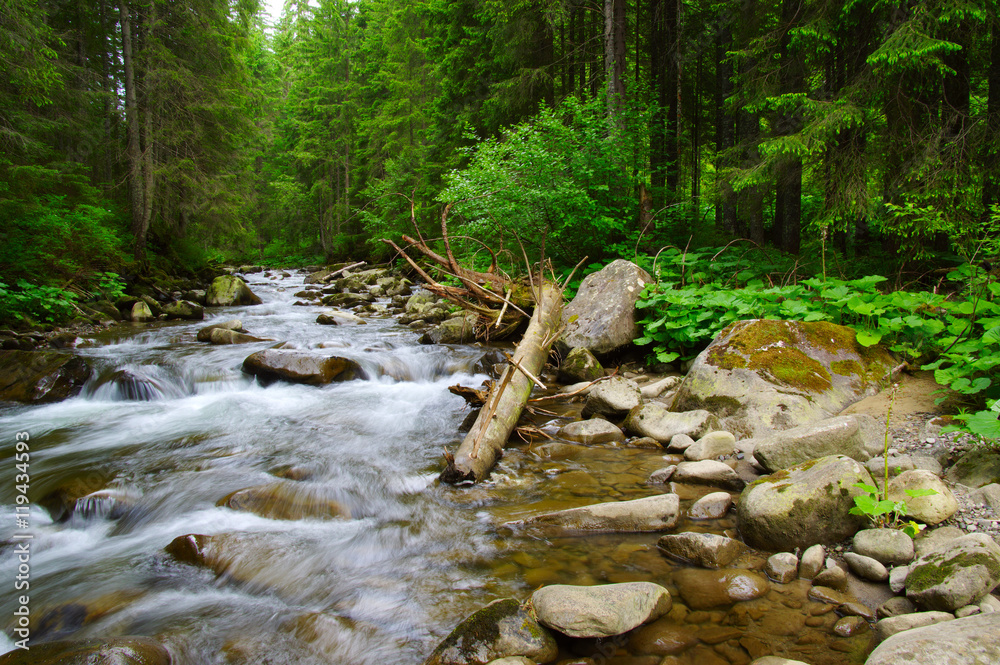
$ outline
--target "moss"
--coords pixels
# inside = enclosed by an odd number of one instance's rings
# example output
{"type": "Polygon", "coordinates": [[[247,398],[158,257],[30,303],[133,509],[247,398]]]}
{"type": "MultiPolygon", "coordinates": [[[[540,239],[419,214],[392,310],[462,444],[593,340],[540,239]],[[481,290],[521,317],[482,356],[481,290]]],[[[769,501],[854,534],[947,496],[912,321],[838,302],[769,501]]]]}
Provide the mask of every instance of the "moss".
{"type": "Polygon", "coordinates": [[[929,556],[927,561],[910,572],[906,582],[907,590],[918,593],[925,591],[942,583],[952,575],[956,568],[965,568],[980,565],[987,569],[994,579],[1000,578],[1000,565],[993,556],[985,552],[961,552],[947,560],[943,560],[943,554],[929,556]]]}
{"type": "Polygon", "coordinates": [[[709,353],[708,360],[713,366],[728,370],[747,367],[747,362],[744,356],[729,350],[724,346],[719,346],[713,348],[709,353]]]}
{"type": "Polygon", "coordinates": [[[830,389],[832,385],[831,375],[821,363],[811,358],[797,348],[777,347],[772,347],[754,354],[751,358],[749,368],[759,370],[769,375],[775,380],[791,387],[819,392],[830,389]]]}
{"type": "Polygon", "coordinates": [[[830,368],[834,373],[845,376],[855,376],[862,377],[866,374],[865,367],[855,360],[841,360],[839,361],[835,361],[830,364],[830,368]]]}

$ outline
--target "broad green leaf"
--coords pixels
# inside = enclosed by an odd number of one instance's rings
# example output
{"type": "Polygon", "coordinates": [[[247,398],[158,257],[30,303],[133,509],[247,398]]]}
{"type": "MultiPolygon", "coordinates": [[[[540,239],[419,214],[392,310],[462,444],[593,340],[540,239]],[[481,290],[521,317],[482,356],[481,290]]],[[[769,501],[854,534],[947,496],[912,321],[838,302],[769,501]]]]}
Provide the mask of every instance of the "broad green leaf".
{"type": "Polygon", "coordinates": [[[878,343],[882,338],[882,333],[878,331],[859,331],[857,334],[857,339],[858,343],[865,347],[870,347],[878,343]]]}

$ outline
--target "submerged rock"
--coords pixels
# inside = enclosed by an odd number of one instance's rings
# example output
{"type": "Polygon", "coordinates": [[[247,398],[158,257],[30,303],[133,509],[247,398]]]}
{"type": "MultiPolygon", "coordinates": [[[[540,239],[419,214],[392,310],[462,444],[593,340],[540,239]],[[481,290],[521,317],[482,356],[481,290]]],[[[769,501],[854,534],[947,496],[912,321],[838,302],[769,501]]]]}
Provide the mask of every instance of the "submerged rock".
{"type": "Polygon", "coordinates": [[[59,401],[79,394],[91,373],[89,364],[82,357],[51,351],[37,351],[3,350],[0,354],[0,400],[30,403],[43,403],[59,401]]]}
{"type": "Polygon", "coordinates": [[[210,307],[259,305],[263,302],[257,295],[253,293],[243,280],[233,275],[224,275],[215,278],[206,293],[206,305],[210,307]]]}
{"type": "Polygon", "coordinates": [[[722,570],[705,570],[689,568],[677,570],[673,573],[673,580],[683,601],[690,609],[705,610],[759,598],[767,594],[771,587],[765,576],[753,571],[736,569],[722,570]]]}
{"type": "Polygon", "coordinates": [[[326,519],[338,517],[350,518],[350,511],[320,488],[299,482],[280,482],[242,489],[232,493],[217,502],[217,506],[223,506],[240,511],[253,513],[266,518],[285,520],[316,519],[326,519]]]}
{"type": "Polygon", "coordinates": [[[39,644],[32,642],[29,650],[15,650],[0,656],[0,664],[5,665],[168,665],[172,662],[169,651],[160,643],[152,639],[144,637],[121,637],[104,640],[72,640],[48,642],[39,644]]]}
{"type": "Polygon", "coordinates": [[[622,634],[669,612],[673,604],[669,592],[661,586],[650,582],[631,582],[592,586],[552,585],[543,587],[532,594],[531,603],[539,623],[571,637],[584,638],[601,638],[622,634]]]}
{"type": "Polygon", "coordinates": [[[741,542],[724,536],[706,533],[686,532],[677,534],[669,534],[661,537],[657,542],[657,547],[661,553],[669,557],[707,568],[717,569],[727,566],[743,552],[744,548],[741,542]]]}
{"type": "Polygon", "coordinates": [[[777,430],[785,430],[836,415],[849,405],[878,390],[895,364],[889,353],[878,347],[864,347],[857,343],[854,329],[823,322],[750,320],[736,322],[726,327],[696,359],[681,386],[671,408],[677,411],[707,409],[718,416],[724,429],[745,437],[761,437],[777,430]]]}
{"type": "Polygon", "coordinates": [[[265,381],[280,380],[311,385],[323,385],[338,381],[346,381],[365,377],[365,373],[357,362],[346,358],[324,356],[292,350],[268,349],[248,356],[243,363],[243,370],[265,381]]]}
{"type": "Polygon", "coordinates": [[[509,526],[522,526],[541,529],[546,532],[564,533],[613,532],[653,532],[671,529],[676,525],[679,518],[679,497],[675,494],[663,494],[639,499],[601,503],[534,516],[521,521],[508,523],[509,526]]]}
{"type": "Polygon", "coordinates": [[[437,647],[425,661],[425,665],[484,665],[498,659],[515,656],[525,656],[536,662],[544,663],[554,660],[559,652],[556,641],[549,631],[542,627],[516,599],[508,598],[494,601],[461,622],[437,647]]]}

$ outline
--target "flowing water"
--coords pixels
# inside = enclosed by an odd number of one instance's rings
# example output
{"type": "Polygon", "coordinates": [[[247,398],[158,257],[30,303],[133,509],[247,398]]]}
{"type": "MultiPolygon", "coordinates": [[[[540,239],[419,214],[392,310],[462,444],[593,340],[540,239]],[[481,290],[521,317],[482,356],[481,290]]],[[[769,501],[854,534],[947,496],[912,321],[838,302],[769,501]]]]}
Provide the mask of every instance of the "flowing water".
{"type": "MultiPolygon", "coordinates": [[[[437,485],[444,446],[455,448],[467,410],[448,385],[479,386],[486,377],[473,371],[484,350],[474,346],[421,346],[417,333],[389,318],[369,318],[367,325],[322,326],[315,323],[318,308],[291,305],[302,276],[276,279],[257,274],[250,284],[264,305],[208,311],[206,321],[121,327],[79,350],[97,369],[81,396],[54,405],[0,407],[0,500],[0,537],[9,544],[0,551],[0,580],[13,581],[18,564],[10,540],[15,533],[15,433],[30,433],[31,614],[34,640],[149,635],[165,643],[178,663],[278,663],[418,664],[463,617],[498,597],[526,598],[540,584],[588,584],[640,580],[670,584],[673,565],[656,552],[656,534],[560,538],[533,537],[504,528],[502,523],[545,510],[658,493],[644,482],[650,472],[665,465],[662,451],[583,447],[540,441],[511,448],[488,483],[468,489],[437,485]],[[199,327],[236,317],[254,335],[288,342],[298,348],[356,359],[374,378],[316,387],[279,383],[263,386],[240,371],[244,357],[275,342],[217,347],[195,341],[199,327]],[[219,505],[234,491],[275,485],[298,502],[331,504],[346,515],[330,518],[273,519],[219,505]],[[164,548],[188,533],[213,536],[213,550],[224,563],[216,570],[179,561],[164,548]],[[61,509],[39,505],[61,491],[83,497],[67,520],[53,521],[61,509]]],[[[686,625],[693,631],[727,622],[726,608],[715,612],[691,612],[686,625]]],[[[739,663],[743,658],[703,644],[704,662],[739,663]]],[[[734,533],[730,519],[698,523],[696,530],[734,533]]],[[[770,600],[777,607],[804,608],[804,592],[792,600],[780,595],[770,600]]],[[[649,663],[651,658],[624,651],[607,662],[649,663]]],[[[710,489],[675,487],[686,505],[710,489]]],[[[2,595],[0,616],[12,617],[15,593],[2,595]]],[[[553,432],[563,420],[542,415],[537,425],[553,432]]],[[[579,414],[580,404],[564,403],[555,408],[570,418],[579,414]]],[[[825,638],[811,641],[817,651],[827,652],[825,638]]]]}

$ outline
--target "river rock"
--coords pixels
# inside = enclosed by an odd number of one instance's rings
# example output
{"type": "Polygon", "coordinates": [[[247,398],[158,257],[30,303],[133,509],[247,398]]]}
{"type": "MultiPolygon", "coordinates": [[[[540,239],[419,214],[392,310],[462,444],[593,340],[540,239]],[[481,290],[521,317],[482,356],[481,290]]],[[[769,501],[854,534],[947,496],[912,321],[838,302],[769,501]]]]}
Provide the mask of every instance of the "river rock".
{"type": "Polygon", "coordinates": [[[0,400],[30,403],[45,403],[59,401],[79,394],[91,373],[90,365],[81,357],[53,351],[37,351],[3,350],[0,353],[0,400]]]}
{"type": "Polygon", "coordinates": [[[801,556],[799,568],[799,576],[803,579],[812,580],[825,568],[826,552],[826,548],[821,544],[817,544],[807,547],[801,556]]]}
{"type": "Polygon", "coordinates": [[[765,565],[765,574],[772,580],[784,584],[786,584],[794,580],[798,577],[798,559],[794,553],[788,552],[777,553],[769,557],[765,565]]]}
{"type": "Polygon", "coordinates": [[[667,444],[676,434],[685,434],[693,438],[699,438],[708,432],[719,429],[719,419],[707,411],[701,410],[682,412],[673,412],[656,403],[644,403],[632,409],[629,413],[624,424],[627,432],[637,436],[647,436],[667,444]]]}
{"type": "Polygon", "coordinates": [[[278,482],[238,490],[220,499],[216,505],[243,512],[249,512],[266,518],[283,520],[324,519],[339,517],[350,518],[350,511],[318,487],[300,482],[278,482]]]}
{"type": "Polygon", "coordinates": [[[687,532],[676,534],[669,534],[661,537],[657,542],[657,547],[661,553],[670,558],[692,563],[705,568],[718,569],[727,566],[743,552],[743,546],[739,541],[720,535],[706,533],[687,532]]]}
{"type": "MultiPolygon", "coordinates": [[[[935,458],[928,456],[890,454],[888,458],[888,466],[890,478],[905,471],[916,469],[923,469],[931,472],[938,476],[942,475],[943,469],[940,463],[935,458]]],[[[886,459],[882,454],[872,458],[864,464],[874,478],[883,478],[885,474],[886,459]]]]}
{"type": "Polygon", "coordinates": [[[204,309],[200,304],[186,300],[179,300],[167,304],[162,307],[162,311],[169,320],[202,320],[204,317],[204,309]]]}
{"type": "Polygon", "coordinates": [[[578,421],[568,424],[560,429],[557,434],[561,438],[587,445],[625,442],[624,433],[615,425],[601,418],[594,418],[588,420],[578,421]]]}
{"type": "Polygon", "coordinates": [[[676,389],[682,381],[682,377],[676,376],[667,376],[655,382],[643,385],[640,389],[643,399],[651,399],[659,397],[669,391],[676,389]]]}
{"type": "Polygon", "coordinates": [[[801,661],[788,659],[776,656],[766,656],[752,660],[751,665],[809,665],[801,661]]]}
{"type": "Polygon", "coordinates": [[[688,518],[693,520],[716,519],[724,517],[728,512],[733,503],[731,495],[727,492],[712,492],[695,501],[688,510],[688,518]]]}
{"type": "Polygon", "coordinates": [[[239,332],[247,332],[243,329],[241,320],[236,319],[226,321],[212,324],[202,328],[198,332],[196,337],[199,342],[210,342],[212,330],[219,329],[231,330],[239,332]]]}
{"type": "Polygon", "coordinates": [[[666,444],[667,449],[672,452],[684,452],[691,446],[696,442],[691,437],[686,434],[675,434],[670,438],[669,443],[666,444]]]}
{"type": "Polygon", "coordinates": [[[475,328],[478,318],[475,313],[468,313],[456,317],[448,318],[422,335],[419,341],[423,344],[466,344],[475,341],[475,328]]]}
{"type": "Polygon", "coordinates": [[[887,580],[889,576],[889,572],[883,564],[871,557],[861,555],[854,552],[846,552],[843,556],[851,570],[854,574],[863,579],[874,582],[882,582],[887,580]]]}
{"type": "Polygon", "coordinates": [[[967,534],[959,528],[954,526],[938,526],[934,529],[929,528],[922,531],[914,540],[916,556],[920,557],[947,544],[967,534]]]}
{"type": "Polygon", "coordinates": [[[155,320],[156,318],[146,303],[140,300],[134,303],[129,313],[129,320],[133,322],[147,322],[155,320]]]}
{"type": "Polygon", "coordinates": [[[951,517],[958,509],[958,503],[952,491],[934,473],[924,470],[915,469],[905,471],[889,481],[888,498],[893,501],[905,501],[907,506],[907,516],[930,525],[936,525],[951,517]],[[906,494],[906,490],[915,490],[926,489],[933,490],[937,493],[929,496],[912,497],[906,494]]]}
{"type": "Polygon", "coordinates": [[[604,376],[604,368],[594,355],[587,349],[578,347],[570,350],[560,365],[558,377],[563,383],[592,382],[604,376]]]}
{"type": "Polygon", "coordinates": [[[641,399],[639,387],[634,381],[616,376],[597,384],[590,390],[582,414],[586,417],[597,414],[615,418],[620,418],[628,414],[630,410],[639,405],[641,399]]]}
{"type": "Polygon", "coordinates": [[[337,381],[346,381],[365,377],[365,373],[357,362],[346,358],[322,356],[293,350],[267,349],[248,356],[243,363],[243,370],[265,381],[282,380],[295,383],[302,383],[310,385],[322,385],[337,381]]]}
{"type": "Polygon", "coordinates": [[[889,581],[890,590],[897,595],[905,592],[905,581],[909,573],[910,567],[906,565],[898,565],[890,570],[889,581]]]}
{"type": "Polygon", "coordinates": [[[954,465],[948,469],[945,478],[951,483],[977,488],[994,483],[1000,483],[1000,454],[985,446],[977,446],[964,453],[954,465]]]}
{"type": "Polygon", "coordinates": [[[327,306],[343,308],[350,308],[375,301],[375,297],[368,293],[354,293],[347,292],[343,293],[335,293],[324,296],[321,300],[322,304],[327,306]]]}
{"type": "Polygon", "coordinates": [[[672,482],[701,485],[707,485],[736,490],[742,489],[745,484],[732,468],[722,462],[714,460],[703,460],[694,462],[682,462],[678,464],[672,477],[672,482]]]}
{"type": "Polygon", "coordinates": [[[847,591],[849,582],[848,576],[844,569],[838,566],[832,566],[820,570],[812,579],[813,584],[820,588],[827,587],[839,591],[847,591]]]}
{"type": "Polygon", "coordinates": [[[487,665],[536,665],[535,660],[533,659],[522,656],[512,656],[498,659],[492,661],[487,665]]]}
{"type": "Polygon", "coordinates": [[[670,611],[672,602],[669,592],[661,586],[650,582],[631,582],[626,583],[591,586],[551,585],[537,590],[532,594],[531,603],[539,623],[571,637],[584,638],[600,638],[623,634],[643,624],[654,620],[670,611]]]}
{"type": "Polygon", "coordinates": [[[743,490],[737,508],[738,524],[744,540],[753,547],[770,551],[790,551],[797,547],[804,548],[816,544],[833,544],[852,536],[865,524],[866,518],[848,513],[854,505],[853,497],[863,492],[854,483],[873,484],[870,474],[854,459],[837,455],[803,463],[754,481],[743,490]]]}
{"type": "Polygon", "coordinates": [[[709,460],[731,455],[734,451],[736,440],[732,433],[724,431],[714,431],[705,434],[693,444],[685,449],[684,455],[686,460],[693,461],[709,460]]]}
{"type": "Polygon", "coordinates": [[[564,309],[563,318],[565,329],[561,341],[567,348],[585,348],[599,356],[630,344],[639,334],[635,316],[635,305],[646,284],[652,281],[650,275],[631,262],[619,259],[606,266],[601,270],[584,278],[574,298],[564,309]]]}
{"type": "Polygon", "coordinates": [[[648,654],[658,656],[666,656],[679,654],[698,644],[700,640],[694,627],[690,626],[679,625],[668,615],[646,625],[642,626],[631,633],[628,644],[629,651],[634,654],[648,654]]]}
{"type": "Polygon", "coordinates": [[[669,530],[675,526],[679,518],[679,497],[675,494],[662,494],[633,500],[601,503],[534,516],[521,521],[508,523],[511,526],[523,526],[540,529],[546,532],[571,534],[593,532],[652,532],[669,530]]]}
{"type": "Polygon", "coordinates": [[[263,302],[257,295],[253,293],[244,281],[235,275],[224,275],[215,278],[206,293],[206,305],[210,307],[259,305],[263,302]]]}
{"type": "Polygon", "coordinates": [[[764,469],[770,473],[812,460],[831,455],[843,455],[864,463],[871,457],[860,421],[866,418],[873,420],[869,415],[849,415],[830,418],[759,437],[755,439],[754,456],[764,469]]]}
{"type": "Polygon", "coordinates": [[[886,566],[898,566],[910,563],[915,558],[915,551],[912,538],[900,530],[888,528],[881,528],[877,529],[867,529],[860,531],[854,536],[852,546],[853,551],[861,555],[870,557],[886,566]]]}
{"type": "Polygon", "coordinates": [[[987,534],[975,533],[957,538],[928,553],[921,555],[912,565],[906,580],[906,595],[920,607],[926,609],[952,612],[968,604],[976,602],[1000,583],[1000,547],[987,534]]]}
{"type": "Polygon", "coordinates": [[[899,633],[929,626],[940,623],[953,621],[955,618],[953,614],[946,612],[932,611],[909,613],[883,619],[875,624],[874,643],[879,644],[899,633]]]}
{"type": "Polygon", "coordinates": [[[888,372],[896,364],[889,353],[877,346],[864,347],[857,343],[854,329],[825,322],[751,320],[735,322],[723,329],[712,343],[697,357],[682,384],[671,408],[676,411],[706,409],[718,415],[722,422],[720,427],[743,437],[763,437],[776,430],[785,430],[836,415],[850,404],[878,391],[888,372]]]}
{"type": "Polygon", "coordinates": [[[261,342],[275,341],[273,339],[261,338],[233,330],[218,328],[213,328],[209,334],[209,342],[214,345],[234,345],[261,342]]]}
{"type": "Polygon", "coordinates": [[[673,580],[684,603],[689,608],[695,610],[706,610],[731,604],[742,601],[748,601],[765,596],[771,588],[766,578],[759,573],[747,570],[733,569],[716,571],[690,568],[674,570],[673,580]]]}
{"type": "Polygon", "coordinates": [[[498,659],[517,656],[523,656],[542,663],[554,660],[558,654],[558,647],[552,634],[536,622],[529,612],[516,599],[508,598],[494,601],[462,621],[437,647],[425,661],[425,665],[482,665],[498,659]]]}
{"type": "Polygon", "coordinates": [[[366,325],[367,323],[364,319],[348,312],[336,311],[332,311],[319,314],[316,320],[317,323],[323,325],[366,325]]]}
{"type": "Polygon", "coordinates": [[[866,665],[897,665],[904,662],[910,665],[965,665],[995,663],[1000,662],[1000,614],[994,613],[935,623],[896,634],[883,641],[869,656],[866,665]]]}
{"type": "Polygon", "coordinates": [[[915,604],[904,596],[896,596],[887,600],[877,608],[877,618],[882,619],[911,614],[917,612],[915,604]]]}
{"type": "Polygon", "coordinates": [[[170,653],[164,646],[155,640],[144,637],[120,637],[103,640],[71,640],[37,643],[33,640],[29,650],[16,649],[0,656],[0,665],[169,665],[172,661],[170,653]]]}

